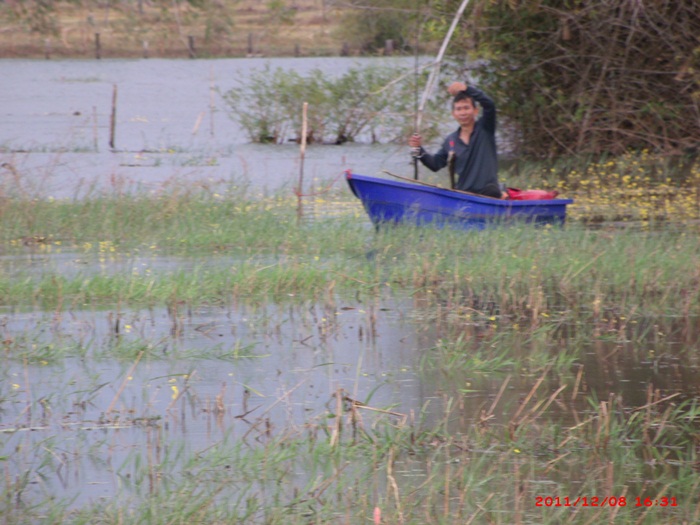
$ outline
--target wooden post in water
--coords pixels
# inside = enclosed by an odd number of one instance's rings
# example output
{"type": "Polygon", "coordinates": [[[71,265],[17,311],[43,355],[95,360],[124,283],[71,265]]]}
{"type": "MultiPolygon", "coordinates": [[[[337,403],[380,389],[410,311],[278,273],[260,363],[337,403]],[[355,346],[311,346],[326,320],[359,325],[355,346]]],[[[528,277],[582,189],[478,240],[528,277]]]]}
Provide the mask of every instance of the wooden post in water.
{"type": "Polygon", "coordinates": [[[387,39],[385,42],[385,48],[384,53],[387,57],[393,55],[394,47],[394,41],[391,39],[387,39]]]}
{"type": "Polygon", "coordinates": [[[295,57],[299,57],[301,53],[300,52],[300,47],[298,43],[294,45],[294,55],[295,57]]]}
{"type": "Polygon", "coordinates": [[[143,43],[143,58],[145,59],[149,58],[149,42],[146,40],[144,40],[143,43]]]}
{"type": "Polygon", "coordinates": [[[189,35],[188,40],[188,44],[189,58],[193,59],[196,58],[195,48],[194,43],[194,37],[189,35]]]}
{"type": "Polygon", "coordinates": [[[297,209],[297,217],[298,223],[300,223],[303,215],[303,205],[302,198],[303,186],[304,164],[305,153],[307,138],[307,118],[308,102],[303,102],[302,121],[302,127],[300,141],[300,168],[298,185],[296,193],[298,202],[297,209]]]}
{"type": "Polygon", "coordinates": [[[115,148],[116,120],[117,100],[117,86],[115,83],[113,86],[112,105],[110,123],[110,136],[109,145],[112,150],[116,149],[115,148]]]}
{"type": "Polygon", "coordinates": [[[210,97],[209,103],[210,115],[210,134],[213,138],[215,134],[214,129],[214,116],[216,108],[215,107],[215,96],[216,92],[214,71],[212,66],[210,69],[210,87],[209,91],[210,97]]]}
{"type": "Polygon", "coordinates": [[[93,143],[94,151],[97,152],[99,151],[98,140],[98,127],[97,110],[94,105],[92,109],[93,125],[93,143]]]}
{"type": "Polygon", "coordinates": [[[97,59],[101,59],[101,48],[100,37],[100,33],[95,33],[95,58],[97,59]]]}
{"type": "Polygon", "coordinates": [[[45,59],[48,60],[50,59],[51,51],[51,43],[50,39],[45,39],[44,43],[45,59]]]}
{"type": "Polygon", "coordinates": [[[253,34],[249,32],[248,36],[247,45],[247,53],[248,55],[252,55],[254,51],[253,40],[253,34]]]}

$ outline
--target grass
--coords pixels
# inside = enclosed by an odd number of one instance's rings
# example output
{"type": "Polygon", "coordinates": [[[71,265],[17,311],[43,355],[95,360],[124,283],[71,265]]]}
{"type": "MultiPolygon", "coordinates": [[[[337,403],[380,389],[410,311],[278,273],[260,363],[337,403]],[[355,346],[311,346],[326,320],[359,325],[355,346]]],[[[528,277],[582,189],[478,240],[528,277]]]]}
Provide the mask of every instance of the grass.
{"type": "Polygon", "coordinates": [[[0,209],[4,227],[0,237],[7,254],[47,256],[69,254],[81,262],[73,276],[64,275],[60,267],[44,269],[40,278],[21,268],[0,274],[0,302],[9,305],[37,305],[48,310],[70,305],[121,303],[134,306],[184,301],[188,303],[223,303],[242,296],[294,297],[323,297],[332,291],[372,293],[384,288],[409,290],[443,305],[456,315],[491,319],[494,323],[528,324],[536,328],[545,321],[569,321],[583,317],[620,326],[640,317],[673,315],[690,316],[699,315],[698,295],[700,276],[695,262],[700,255],[700,245],[692,228],[590,230],[573,220],[565,229],[518,227],[498,229],[485,234],[422,230],[402,227],[370,234],[356,206],[349,215],[296,224],[294,200],[281,196],[257,199],[244,194],[173,193],[154,197],[127,195],[99,197],[78,201],[5,200],[0,209]],[[160,271],[158,261],[174,260],[174,269],[160,271]],[[137,258],[147,263],[144,269],[129,263],[137,258]]]}
{"type": "Polygon", "coordinates": [[[17,5],[2,6],[0,17],[4,29],[0,43],[5,57],[44,57],[48,51],[50,57],[95,57],[95,33],[100,33],[101,57],[140,57],[144,55],[144,42],[148,42],[147,56],[165,58],[189,56],[188,37],[194,37],[195,54],[199,57],[247,56],[251,42],[253,54],[288,56],[296,54],[296,45],[302,55],[338,55],[342,45],[335,33],[339,10],[315,0],[295,0],[293,9],[284,2],[257,2],[247,0],[225,3],[207,2],[164,4],[160,2],[103,6],[89,0],[80,2],[60,2],[38,9],[25,9],[17,5]]]}
{"type": "MultiPolygon", "coordinates": [[[[494,524],[620,523],[625,524],[696,523],[700,517],[697,445],[700,412],[693,392],[700,305],[699,242],[691,208],[673,211],[668,228],[641,219],[632,227],[589,228],[589,216],[617,217],[617,203],[608,201],[603,213],[587,209],[561,229],[517,227],[470,233],[398,227],[375,232],[368,228],[362,210],[343,193],[328,197],[334,212],[297,223],[294,200],[283,196],[261,197],[234,188],[220,195],[199,189],[144,196],[120,194],[79,200],[39,200],[12,195],[1,202],[3,263],[0,267],[1,345],[6,366],[0,377],[0,444],[0,514],[6,524],[245,523],[276,525],[321,523],[494,524]],[[375,403],[377,390],[396,380],[379,376],[399,372],[381,362],[382,334],[373,334],[378,306],[393,297],[411,297],[413,308],[403,315],[428,342],[418,363],[404,363],[419,379],[425,402],[413,411],[375,403]],[[299,388],[312,370],[297,371],[301,383],[289,387],[283,357],[268,350],[267,341],[285,337],[284,324],[294,318],[292,353],[312,353],[315,367],[328,367],[328,400],[309,405],[299,388]],[[371,352],[350,365],[327,350],[339,332],[341,303],[366,310],[356,318],[371,352]],[[275,358],[282,388],[248,386],[245,365],[275,358]],[[74,499],[67,488],[92,481],[86,470],[117,489],[106,498],[74,499]],[[331,388],[334,368],[350,368],[370,386],[357,394],[331,388]],[[201,375],[229,366],[231,382],[206,391],[201,375]],[[221,343],[223,328],[196,321],[198,310],[220,310],[228,337],[221,343]],[[234,306],[247,305],[245,328],[227,314],[234,306]],[[616,383],[633,379],[643,385],[631,390],[616,383]],[[317,347],[303,345],[307,332],[318,339],[317,347]],[[211,436],[204,447],[191,429],[211,436]]],[[[570,176],[563,183],[584,207],[590,184],[570,176]]],[[[607,163],[602,163],[597,181],[607,181],[607,163]]],[[[558,174],[550,172],[547,184],[557,185],[558,174]]]]}
{"type": "Polygon", "coordinates": [[[558,190],[566,196],[575,199],[576,205],[571,207],[571,218],[587,223],[598,223],[642,221],[646,227],[667,223],[700,220],[700,194],[698,190],[700,179],[700,169],[696,155],[679,155],[675,157],[660,157],[646,151],[632,152],[616,158],[558,159],[550,163],[516,163],[503,174],[510,185],[528,187],[532,186],[532,181],[539,181],[545,187],[558,190]]]}
{"type": "MultiPolygon", "coordinates": [[[[6,304],[36,304],[50,310],[63,305],[124,303],[134,306],[182,300],[192,304],[223,303],[240,296],[271,296],[320,297],[332,290],[348,293],[373,292],[386,287],[413,290],[451,308],[466,308],[465,317],[484,318],[484,312],[497,323],[539,323],[547,319],[568,320],[582,315],[599,319],[670,314],[698,315],[698,275],[694,264],[700,247],[691,233],[616,233],[604,236],[586,230],[544,231],[513,229],[488,236],[471,235],[461,239],[450,233],[437,233],[427,238],[415,230],[396,231],[374,238],[373,246],[380,251],[369,265],[366,259],[366,233],[347,224],[317,224],[301,232],[282,228],[264,240],[255,236],[258,254],[253,256],[232,231],[213,241],[216,258],[209,261],[187,261],[185,269],[159,270],[158,258],[178,245],[157,247],[149,242],[125,248],[106,240],[87,247],[84,242],[61,241],[60,246],[43,244],[37,251],[43,255],[80,249],[76,255],[90,263],[90,270],[70,277],[61,274],[61,268],[48,269],[40,277],[22,269],[0,275],[0,300],[6,304]],[[125,272],[99,271],[101,266],[127,261],[135,254],[154,263],[145,270],[122,263],[125,272]],[[232,246],[227,256],[219,246],[232,246]],[[411,244],[401,244],[408,237],[411,244]]],[[[191,252],[191,243],[202,243],[205,236],[194,235],[178,249],[191,252]]],[[[176,261],[183,255],[168,255],[176,261]]]]}
{"type": "MultiPolygon", "coordinates": [[[[39,475],[47,478],[61,465],[67,469],[74,460],[62,454],[57,440],[43,440],[21,457],[5,458],[7,466],[23,465],[28,475],[11,478],[3,489],[3,514],[6,523],[27,523],[40,518],[45,523],[94,523],[98,514],[100,523],[264,523],[268,524],[351,523],[370,521],[378,508],[383,523],[560,523],[564,518],[574,523],[609,521],[622,524],[689,523],[696,521],[700,507],[693,438],[700,413],[694,401],[675,404],[650,392],[647,403],[631,411],[615,396],[603,401],[588,397],[588,410],[573,410],[560,391],[537,398],[539,381],[523,403],[509,404],[499,395],[475,423],[458,433],[451,429],[450,421],[459,416],[459,404],[446,399],[443,418],[430,428],[418,421],[397,421],[394,416],[340,404],[339,409],[310,416],[303,427],[271,431],[260,428],[243,439],[234,437],[232,421],[229,432],[208,450],[192,451],[174,443],[166,446],[165,422],[152,418],[145,427],[150,439],[112,467],[121,484],[119,493],[99,504],[71,509],[70,502],[46,499],[34,504],[29,481],[39,475]],[[557,402],[581,421],[563,426],[549,413],[557,402]],[[645,499],[660,500],[668,497],[669,506],[644,506],[645,499]],[[559,498],[560,506],[544,506],[544,497],[559,498]]],[[[97,458],[110,457],[111,439],[93,441],[84,430],[75,436],[81,444],[92,443],[88,453],[97,458]]],[[[102,428],[107,433],[115,424],[104,422],[102,428]]]]}

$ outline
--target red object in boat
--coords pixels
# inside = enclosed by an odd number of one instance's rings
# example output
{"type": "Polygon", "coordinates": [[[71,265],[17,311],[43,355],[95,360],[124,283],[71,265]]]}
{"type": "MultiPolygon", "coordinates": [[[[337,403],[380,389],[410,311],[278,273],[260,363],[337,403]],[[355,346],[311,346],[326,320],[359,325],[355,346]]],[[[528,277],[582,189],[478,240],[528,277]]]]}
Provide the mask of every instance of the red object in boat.
{"type": "Polygon", "coordinates": [[[543,200],[554,199],[560,193],[555,190],[550,191],[546,190],[538,190],[534,189],[528,190],[523,190],[516,188],[507,188],[507,192],[510,200],[543,200]]]}

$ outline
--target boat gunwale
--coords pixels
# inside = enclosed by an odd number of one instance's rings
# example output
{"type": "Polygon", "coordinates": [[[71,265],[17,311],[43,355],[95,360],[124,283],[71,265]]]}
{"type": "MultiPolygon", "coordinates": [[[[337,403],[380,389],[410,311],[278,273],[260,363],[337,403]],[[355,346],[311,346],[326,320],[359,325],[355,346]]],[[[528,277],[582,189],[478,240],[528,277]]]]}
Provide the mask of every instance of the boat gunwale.
{"type": "MultiPolygon", "coordinates": [[[[541,199],[521,200],[499,199],[469,194],[449,189],[420,184],[413,184],[408,182],[398,181],[383,178],[357,174],[348,170],[346,173],[346,180],[350,181],[355,180],[412,190],[413,191],[421,191],[459,200],[477,202],[481,204],[490,205],[496,207],[516,207],[539,206],[557,206],[570,204],[574,203],[573,199],[541,199]]],[[[351,189],[355,195],[359,198],[352,184],[350,184],[351,189]]]]}

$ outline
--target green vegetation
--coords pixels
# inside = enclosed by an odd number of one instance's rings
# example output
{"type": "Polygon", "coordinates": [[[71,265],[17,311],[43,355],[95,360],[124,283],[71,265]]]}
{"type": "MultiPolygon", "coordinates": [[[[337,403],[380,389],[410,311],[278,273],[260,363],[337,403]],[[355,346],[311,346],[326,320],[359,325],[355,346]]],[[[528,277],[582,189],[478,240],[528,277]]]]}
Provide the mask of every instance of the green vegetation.
{"type": "Polygon", "coordinates": [[[266,68],[238,81],[239,85],[223,94],[229,115],[241,125],[252,142],[284,143],[290,140],[300,141],[302,122],[301,100],[309,103],[307,135],[307,142],[339,144],[358,139],[368,142],[403,140],[410,133],[413,120],[413,88],[416,80],[414,72],[395,67],[379,66],[369,66],[362,68],[353,68],[338,78],[330,78],[317,69],[305,76],[293,71],[266,68]]]}
{"type": "MultiPolygon", "coordinates": [[[[472,2],[459,25],[448,52],[455,66],[451,75],[474,80],[497,100],[502,122],[515,129],[514,137],[519,155],[537,158],[592,154],[620,155],[643,150],[666,154],[697,154],[700,49],[696,36],[700,31],[700,21],[695,0],[665,1],[644,4],[622,0],[608,0],[589,5],[583,2],[497,0],[488,2],[472,2]],[[653,67],[649,67],[649,57],[653,57],[653,67]]],[[[401,50],[411,53],[441,42],[462,0],[431,1],[349,0],[346,4],[349,8],[341,13],[341,33],[363,49],[376,52],[391,38],[401,50]]]]}
{"type": "MultiPolygon", "coordinates": [[[[472,523],[484,520],[494,524],[531,523],[543,524],[605,522],[620,524],[694,523],[698,518],[700,479],[696,473],[695,439],[700,411],[695,401],[673,402],[675,396],[662,397],[652,390],[643,404],[630,410],[617,395],[604,400],[582,395],[573,377],[551,392],[546,373],[538,377],[523,401],[504,396],[511,378],[502,379],[498,395],[478,414],[463,414],[454,399],[444,400],[438,418],[427,424],[428,410],[409,419],[406,415],[353,402],[339,390],[330,408],[310,415],[303,426],[273,429],[253,425],[237,436],[231,431],[206,450],[192,452],[183,444],[162,442],[166,421],[152,415],[95,422],[91,428],[77,428],[70,437],[75,451],[67,455],[60,441],[46,438],[32,447],[25,445],[20,456],[0,458],[10,468],[17,463],[29,468],[21,475],[8,477],[0,492],[4,523],[121,524],[250,523],[275,525],[349,522],[421,524],[428,523],[472,523]],[[32,499],[32,479],[47,479],[85,459],[106,465],[119,481],[119,493],[95,503],[77,507],[64,499],[32,499]],[[117,464],[110,460],[115,448],[113,435],[130,428],[149,437],[117,464]],[[468,416],[472,423],[455,432],[455,422],[468,416]],[[561,413],[572,422],[563,425],[561,413]]],[[[241,424],[228,416],[211,411],[209,425],[224,419],[231,428],[241,424]]],[[[177,418],[169,413],[166,420],[175,425],[177,418]]]]}
{"type": "Polygon", "coordinates": [[[419,46],[426,44],[424,29],[418,21],[423,22],[420,10],[425,7],[425,2],[412,0],[376,0],[371,2],[352,0],[346,4],[352,7],[342,12],[341,21],[336,31],[343,41],[347,42],[366,53],[372,53],[381,52],[385,47],[387,41],[392,41],[396,50],[415,54],[416,48],[416,39],[423,35],[423,41],[418,41],[419,46]],[[422,34],[416,34],[417,30],[422,34]]]}
{"type": "MultiPolygon", "coordinates": [[[[236,186],[223,193],[179,187],[157,196],[118,194],[75,200],[5,199],[1,204],[3,265],[0,269],[0,303],[11,312],[2,323],[2,348],[7,367],[0,382],[0,409],[17,417],[0,428],[0,443],[16,452],[0,457],[5,473],[0,491],[0,511],[6,524],[247,523],[274,525],[321,523],[519,523],[598,523],[644,524],[696,522],[700,507],[696,449],[700,411],[691,394],[647,384],[636,401],[592,387],[590,369],[672,362],[680,369],[694,365],[700,300],[700,240],[690,212],[668,209],[671,225],[651,216],[618,227],[586,228],[587,214],[615,215],[616,203],[594,211],[585,207],[589,186],[618,172],[620,184],[634,184],[623,178],[643,166],[645,182],[674,189],[661,170],[650,173],[651,159],[628,158],[625,163],[598,162],[590,172],[522,164],[512,180],[541,168],[552,185],[570,188],[585,209],[563,229],[516,227],[469,233],[397,227],[373,232],[355,198],[343,191],[305,202],[310,217],[297,221],[295,199],[284,196],[261,197],[236,186]],[[342,311],[336,303],[368,305],[385,296],[411,296],[413,324],[438,334],[413,370],[436,394],[414,414],[374,403],[374,389],[357,400],[339,387],[328,402],[306,410],[302,419],[273,424],[268,413],[278,404],[293,405],[292,392],[259,394],[266,407],[249,415],[245,393],[226,405],[224,394],[198,392],[197,368],[277,358],[239,336],[193,345],[190,335],[199,329],[185,326],[186,311],[245,303],[282,305],[322,334],[334,321],[324,319],[342,311]],[[56,497],[57,483],[79,482],[86,464],[106,475],[119,489],[104,499],[87,501],[56,497]],[[108,312],[109,328],[104,333],[61,326],[60,318],[87,311],[108,312]],[[193,449],[178,429],[186,414],[199,426],[223,429],[206,448],[193,449]],[[177,363],[177,369],[162,377],[132,378],[139,362],[150,368],[160,363],[177,363]],[[31,395],[38,378],[65,376],[48,396],[31,395]],[[159,333],[144,333],[154,317],[138,311],[167,310],[159,333]],[[9,326],[17,313],[43,311],[19,330],[9,326]],[[103,380],[98,372],[115,361],[125,371],[103,380]],[[478,391],[493,393],[480,408],[466,403],[478,391]],[[154,404],[159,390],[166,392],[167,408],[154,404]],[[127,402],[119,403],[125,384],[133,384],[127,402]],[[324,315],[309,314],[308,304],[318,304],[324,315]],[[39,273],[25,262],[44,260],[39,273]],[[72,362],[81,362],[80,374],[71,370],[72,362]],[[153,261],[144,269],[134,261],[153,261]]],[[[261,339],[276,336],[280,322],[262,309],[250,319],[261,339]]],[[[376,313],[367,305],[366,324],[372,327],[376,313]]],[[[698,176],[691,166],[686,183],[698,176]]]]}
{"type": "Polygon", "coordinates": [[[576,199],[576,205],[572,207],[570,217],[588,223],[599,223],[639,221],[646,227],[666,223],[670,224],[700,219],[700,166],[695,155],[664,156],[652,154],[646,150],[638,152],[615,156],[593,156],[563,157],[542,162],[517,161],[502,171],[502,177],[511,186],[530,187],[534,181],[551,189],[557,189],[565,195],[576,199]]]}
{"type": "MultiPolygon", "coordinates": [[[[483,3],[473,2],[463,17],[447,55],[454,63],[452,75],[474,79],[498,101],[503,127],[512,128],[519,155],[538,158],[587,154],[623,154],[648,150],[655,153],[697,155],[700,54],[697,39],[700,27],[695,0],[663,1],[642,4],[625,0],[608,0],[591,5],[580,2],[499,0],[483,3]]],[[[159,56],[336,55],[343,50],[357,54],[381,54],[388,39],[398,53],[432,55],[444,37],[462,0],[350,0],[343,2],[305,0],[256,2],[242,0],[224,3],[207,0],[168,2],[123,2],[114,5],[82,0],[67,2],[8,2],[0,4],[0,52],[5,56],[94,56],[94,35],[100,33],[104,57],[155,55],[159,56]]],[[[256,140],[276,139],[281,131],[269,122],[250,135],[256,140]]],[[[310,85],[288,76],[297,87],[328,91],[327,79],[309,79],[310,85]]],[[[333,141],[342,140],[354,131],[353,129],[323,129],[333,141]]],[[[245,112],[262,123],[267,118],[259,105],[252,106],[260,113],[245,112]]],[[[353,102],[358,97],[345,86],[340,90],[353,102]]],[[[374,114],[388,109],[379,96],[374,114]]],[[[297,108],[284,116],[289,121],[296,120],[297,108]]],[[[354,80],[371,83],[373,79],[360,76],[354,80]]],[[[407,82],[403,91],[412,91],[413,83],[407,82]]],[[[330,100],[341,100],[338,92],[330,100]]]]}
{"type": "MultiPolygon", "coordinates": [[[[473,3],[451,46],[454,63],[443,78],[473,75],[499,102],[503,129],[514,128],[513,142],[525,156],[503,169],[503,180],[512,186],[553,188],[574,199],[565,228],[510,227],[470,233],[398,227],[372,230],[357,200],[344,190],[304,199],[305,215],[299,219],[292,195],[261,196],[241,187],[213,190],[175,183],[159,194],[102,194],[74,200],[32,199],[34,184],[13,171],[0,199],[0,345],[5,365],[0,373],[0,514],[3,524],[337,524],[623,524],[696,523],[700,520],[697,381],[700,307],[700,174],[697,158],[697,10],[693,0],[646,2],[611,0],[596,3],[498,0],[473,3]],[[402,301],[400,343],[389,349],[376,325],[384,305],[402,301]],[[350,327],[358,336],[334,356],[333,337],[347,337],[350,327]],[[286,352],[310,358],[299,369],[287,370],[286,352]],[[259,363],[268,363],[259,386],[247,383],[259,363]],[[204,377],[226,366],[216,392],[204,377]],[[108,492],[81,495],[80,488],[105,483],[108,492]],[[460,68],[466,55],[483,60],[467,73],[460,68]],[[377,399],[386,386],[399,394],[385,405],[377,399]],[[420,389],[419,401],[400,399],[411,396],[411,380],[420,389]],[[322,381],[305,384],[321,368],[322,381]]],[[[147,40],[153,56],[186,56],[188,36],[194,36],[198,56],[282,55],[301,45],[300,54],[336,54],[347,41],[355,52],[378,53],[390,38],[400,53],[431,53],[461,1],[297,1],[79,2],[5,2],[0,5],[0,45],[6,56],[92,56],[93,35],[100,32],[106,56],[141,56],[147,40]]],[[[415,72],[366,67],[336,79],[267,68],[225,93],[228,110],[255,142],[300,140],[301,96],[310,103],[308,141],[394,140],[409,133],[417,89],[415,72]]],[[[192,166],[213,162],[210,157],[192,157],[192,166]]]]}
{"type": "MultiPolygon", "coordinates": [[[[457,304],[477,300],[498,303],[500,322],[526,322],[537,324],[544,314],[566,320],[603,317],[611,310],[617,318],[677,313],[681,297],[683,316],[698,315],[698,270],[695,262],[700,255],[700,246],[692,229],[662,227],[664,221],[696,221],[695,193],[688,201],[674,201],[678,208],[662,207],[664,218],[646,212],[645,199],[627,202],[628,214],[614,198],[598,201],[585,179],[571,179],[562,184],[583,188],[573,194],[582,210],[571,214],[580,221],[606,216],[640,219],[637,229],[591,231],[572,220],[566,229],[503,228],[486,235],[444,231],[429,234],[404,227],[369,234],[358,203],[346,203],[347,215],[297,224],[293,199],[287,197],[255,198],[236,188],[227,195],[179,191],[154,197],[135,195],[104,196],[77,201],[5,201],[2,208],[3,224],[2,240],[8,253],[71,253],[93,265],[107,261],[127,261],[133,257],[195,257],[185,270],[174,270],[158,276],[129,271],[124,273],[80,272],[72,277],[46,271],[39,279],[21,270],[0,275],[0,302],[7,304],[36,304],[52,310],[59,305],[94,303],[161,304],[173,298],[190,302],[225,302],[240,295],[319,297],[331,290],[375,292],[385,286],[428,291],[457,304]],[[216,254],[225,262],[196,262],[216,254]],[[368,250],[374,255],[370,265],[366,258],[368,250]],[[587,202],[598,205],[589,211],[587,202]]],[[[346,192],[333,198],[341,201],[353,198],[346,192]]],[[[307,203],[313,205],[339,207],[334,203],[307,203]]],[[[657,203],[657,193],[648,202],[657,203]]]]}
{"type": "Polygon", "coordinates": [[[696,136],[700,135],[698,97],[700,93],[700,46],[696,37],[700,32],[700,21],[695,0],[665,1],[646,3],[611,0],[593,3],[550,0],[531,2],[500,0],[480,5],[478,21],[473,22],[472,42],[479,42],[474,52],[486,60],[475,72],[483,86],[500,102],[499,109],[521,132],[519,143],[521,154],[539,157],[578,154],[624,154],[632,149],[673,154],[691,152],[698,153],[696,136]]]}

